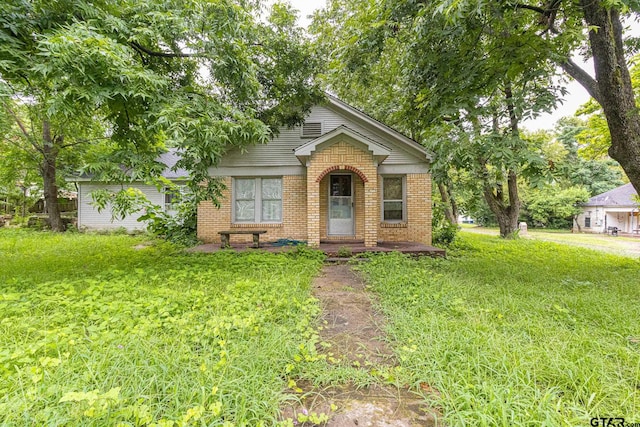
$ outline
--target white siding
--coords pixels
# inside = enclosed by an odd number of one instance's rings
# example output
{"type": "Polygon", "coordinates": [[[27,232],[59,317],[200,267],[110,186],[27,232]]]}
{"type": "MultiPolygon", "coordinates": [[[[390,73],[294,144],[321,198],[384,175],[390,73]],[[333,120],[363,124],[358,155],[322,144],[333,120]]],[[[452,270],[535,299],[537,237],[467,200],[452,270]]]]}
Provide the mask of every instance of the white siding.
{"type": "Polygon", "coordinates": [[[634,229],[639,228],[635,225],[636,221],[632,221],[632,216],[631,212],[633,208],[627,208],[627,211],[606,211],[606,217],[607,227],[617,227],[620,231],[630,233],[634,229]]]}
{"type": "MultiPolygon", "coordinates": [[[[111,215],[111,211],[108,207],[100,212],[90,204],[92,200],[90,192],[100,189],[104,189],[117,191],[123,188],[119,185],[110,185],[82,182],[78,182],[78,227],[90,229],[115,229],[120,227],[124,227],[128,230],[142,230],[146,228],[145,223],[136,221],[141,216],[142,212],[130,215],[121,220],[116,220],[112,221],[111,215]]],[[[147,185],[137,184],[132,184],[131,187],[139,188],[153,204],[164,206],[164,194],[158,191],[156,187],[147,185]]]]}
{"type": "MultiPolygon", "coordinates": [[[[293,150],[299,146],[309,142],[311,138],[301,138],[301,127],[290,129],[283,128],[278,136],[267,144],[252,146],[244,153],[236,150],[226,155],[220,165],[227,167],[286,166],[300,166],[300,162],[295,156],[293,150]]],[[[348,118],[325,106],[315,106],[306,120],[310,122],[321,122],[323,134],[343,125],[391,149],[391,153],[382,164],[387,165],[410,165],[423,164],[427,161],[424,156],[419,157],[400,147],[398,143],[390,141],[387,137],[375,131],[372,127],[363,125],[354,120],[348,118]]]]}
{"type": "MultiPolygon", "coordinates": [[[[597,215],[593,208],[589,208],[592,214],[588,215],[587,210],[582,213],[578,215],[575,221],[579,224],[580,229],[582,232],[599,233],[604,232],[604,215],[602,211],[598,212],[597,215]],[[591,218],[591,227],[585,227],[585,218],[588,216],[591,218]]],[[[578,228],[574,226],[574,228],[578,228]]]]}
{"type": "Polygon", "coordinates": [[[580,226],[582,231],[586,232],[601,233],[607,232],[608,227],[617,227],[622,232],[631,232],[638,227],[636,217],[632,217],[632,213],[637,208],[631,207],[605,207],[599,206],[597,207],[584,207],[582,213],[578,215],[576,220],[580,226]],[[591,228],[584,228],[585,219],[588,215],[591,219],[591,228]]]}

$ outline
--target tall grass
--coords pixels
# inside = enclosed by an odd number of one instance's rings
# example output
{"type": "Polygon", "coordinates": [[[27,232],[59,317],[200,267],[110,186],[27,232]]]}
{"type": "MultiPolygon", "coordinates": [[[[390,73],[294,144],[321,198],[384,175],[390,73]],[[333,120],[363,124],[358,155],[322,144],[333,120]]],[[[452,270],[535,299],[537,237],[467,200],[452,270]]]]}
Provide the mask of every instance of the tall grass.
{"type": "Polygon", "coordinates": [[[206,255],[185,255],[170,245],[154,242],[145,249],[133,249],[144,240],[127,236],[67,235],[0,230],[0,425],[256,425],[276,423],[279,404],[289,397],[284,393],[289,375],[296,370],[296,361],[314,352],[317,339],[313,327],[320,308],[310,294],[310,281],[320,268],[321,258],[314,252],[293,252],[285,256],[258,252],[241,254],[228,252],[206,255]]]}
{"type": "Polygon", "coordinates": [[[591,417],[626,417],[627,422],[640,420],[640,261],[539,241],[506,241],[493,237],[465,234],[458,245],[452,249],[448,260],[410,259],[398,254],[377,256],[361,266],[374,290],[380,295],[380,304],[389,318],[388,333],[395,346],[408,382],[418,389],[421,383],[427,383],[439,391],[429,396],[441,410],[447,425],[517,426],[540,425],[589,425],[591,417]]]}

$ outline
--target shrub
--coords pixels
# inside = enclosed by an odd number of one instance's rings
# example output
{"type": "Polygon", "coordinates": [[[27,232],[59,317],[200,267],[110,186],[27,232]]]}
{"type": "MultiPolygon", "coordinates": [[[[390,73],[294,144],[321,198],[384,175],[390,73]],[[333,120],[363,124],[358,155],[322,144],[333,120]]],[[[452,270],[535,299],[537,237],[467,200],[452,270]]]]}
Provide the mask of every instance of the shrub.
{"type": "Polygon", "coordinates": [[[434,244],[444,246],[448,246],[454,241],[458,231],[458,225],[452,224],[445,220],[441,225],[433,230],[433,240],[434,244]]]}
{"type": "Polygon", "coordinates": [[[147,221],[149,231],[155,235],[160,236],[173,243],[185,246],[193,246],[198,243],[197,234],[197,206],[195,200],[191,195],[186,194],[181,196],[180,200],[175,204],[176,210],[175,214],[166,213],[160,206],[149,204],[146,208],[146,213],[137,220],[141,221],[147,221]]]}
{"type": "Polygon", "coordinates": [[[352,255],[352,251],[350,247],[346,246],[340,246],[342,247],[338,248],[337,255],[339,257],[351,257],[352,255]]]}
{"type": "Polygon", "coordinates": [[[434,209],[432,225],[433,235],[433,244],[441,246],[449,246],[454,240],[458,231],[458,227],[457,224],[452,224],[445,218],[441,209],[434,209]]]}

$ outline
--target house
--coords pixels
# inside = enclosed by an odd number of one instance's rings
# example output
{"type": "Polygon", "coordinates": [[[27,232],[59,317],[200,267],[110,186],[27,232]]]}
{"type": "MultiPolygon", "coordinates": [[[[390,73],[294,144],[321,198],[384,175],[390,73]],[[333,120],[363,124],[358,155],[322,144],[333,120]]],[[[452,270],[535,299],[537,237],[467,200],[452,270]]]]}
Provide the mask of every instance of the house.
{"type": "MultiPolygon", "coordinates": [[[[100,212],[92,204],[91,192],[102,189],[114,191],[119,191],[123,186],[119,184],[111,184],[93,181],[89,175],[68,179],[77,183],[77,197],[78,211],[77,224],[79,229],[109,229],[124,228],[130,231],[145,229],[146,223],[137,221],[143,212],[131,214],[122,219],[112,219],[111,209],[107,208],[100,212]]],[[[164,207],[167,212],[171,212],[173,207],[172,202],[173,194],[163,191],[159,191],[157,187],[140,183],[127,183],[126,187],[136,188],[142,191],[151,203],[164,207]]],[[[161,176],[178,183],[185,180],[188,176],[188,172],[182,169],[172,170],[179,158],[175,150],[169,150],[158,158],[159,162],[167,165],[161,176]]]]}
{"type": "Polygon", "coordinates": [[[640,229],[638,212],[639,212],[638,202],[633,199],[638,195],[631,183],[629,183],[593,197],[586,203],[582,207],[582,213],[578,215],[574,222],[574,230],[595,233],[602,233],[607,232],[608,228],[615,227],[621,232],[632,232],[640,229]]]}
{"type": "MultiPolygon", "coordinates": [[[[374,247],[380,242],[410,242],[431,243],[431,193],[430,154],[418,143],[332,96],[328,96],[327,103],[313,107],[303,126],[283,130],[268,143],[249,147],[245,152],[231,151],[221,159],[218,166],[210,169],[210,176],[222,178],[226,186],[219,209],[207,201],[198,206],[198,237],[205,242],[220,242],[220,231],[241,231],[264,230],[263,240],[291,239],[307,241],[310,246],[318,246],[321,241],[362,241],[366,247],[374,247]]],[[[251,240],[251,235],[231,235],[232,242],[251,240]]]]}

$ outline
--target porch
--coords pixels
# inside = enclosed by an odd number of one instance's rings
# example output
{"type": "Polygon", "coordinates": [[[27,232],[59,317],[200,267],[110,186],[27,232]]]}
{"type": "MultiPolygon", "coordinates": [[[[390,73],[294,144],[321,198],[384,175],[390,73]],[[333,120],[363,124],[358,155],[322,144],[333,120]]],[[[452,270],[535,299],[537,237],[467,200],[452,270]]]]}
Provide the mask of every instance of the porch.
{"type": "MultiPolygon", "coordinates": [[[[323,252],[328,258],[347,258],[360,254],[370,252],[375,253],[394,252],[394,251],[417,256],[421,256],[442,257],[446,256],[446,251],[443,249],[415,242],[379,242],[373,247],[364,245],[364,240],[323,241],[323,239],[317,249],[323,252]]],[[[298,245],[289,245],[277,242],[266,242],[261,244],[261,248],[257,249],[253,248],[251,243],[232,243],[231,247],[227,249],[222,249],[218,243],[212,243],[200,245],[189,249],[189,252],[198,253],[212,253],[224,250],[231,250],[239,252],[261,250],[274,253],[296,250],[298,245]]]]}

